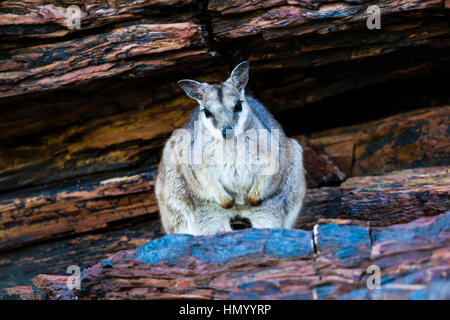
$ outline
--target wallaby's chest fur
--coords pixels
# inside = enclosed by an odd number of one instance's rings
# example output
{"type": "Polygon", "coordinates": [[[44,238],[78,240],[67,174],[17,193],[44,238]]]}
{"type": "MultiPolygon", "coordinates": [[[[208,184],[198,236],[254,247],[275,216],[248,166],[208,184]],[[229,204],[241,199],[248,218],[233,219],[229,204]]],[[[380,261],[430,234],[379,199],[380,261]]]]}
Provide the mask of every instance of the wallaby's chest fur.
{"type": "Polygon", "coordinates": [[[194,165],[194,171],[198,172],[197,176],[203,183],[207,191],[210,183],[218,183],[224,187],[227,191],[233,195],[237,204],[245,204],[245,198],[251,187],[255,178],[267,164],[269,160],[265,157],[255,155],[255,160],[251,163],[242,158],[242,154],[236,151],[236,143],[229,146],[225,146],[225,151],[223,142],[212,139],[205,143],[204,156],[205,160],[203,164],[198,165],[194,165]],[[223,161],[222,153],[223,149],[225,153],[228,161],[223,161]]]}

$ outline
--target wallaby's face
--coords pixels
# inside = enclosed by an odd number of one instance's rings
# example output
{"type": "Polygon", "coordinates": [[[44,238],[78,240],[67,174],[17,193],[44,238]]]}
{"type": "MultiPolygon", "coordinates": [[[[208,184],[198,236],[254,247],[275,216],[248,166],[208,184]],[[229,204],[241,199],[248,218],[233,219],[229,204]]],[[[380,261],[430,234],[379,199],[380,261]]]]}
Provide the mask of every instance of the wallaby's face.
{"type": "Polygon", "coordinates": [[[248,80],[248,74],[249,66],[248,62],[243,62],[233,70],[229,79],[221,84],[214,84],[202,83],[192,80],[180,80],[178,83],[185,91],[188,96],[198,101],[200,110],[200,120],[203,126],[208,130],[210,134],[218,139],[224,139],[238,136],[244,132],[246,122],[250,112],[250,108],[245,98],[244,90],[248,80]]]}

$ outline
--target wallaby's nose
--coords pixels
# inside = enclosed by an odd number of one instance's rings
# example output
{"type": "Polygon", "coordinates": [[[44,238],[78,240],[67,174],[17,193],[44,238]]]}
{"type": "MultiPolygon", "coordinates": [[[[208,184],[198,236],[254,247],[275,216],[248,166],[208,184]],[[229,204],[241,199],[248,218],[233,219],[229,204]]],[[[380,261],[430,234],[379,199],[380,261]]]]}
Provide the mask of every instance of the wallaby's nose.
{"type": "Polygon", "coordinates": [[[225,127],[222,131],[222,135],[225,140],[226,138],[227,129],[228,130],[230,130],[231,132],[232,128],[233,127],[227,126],[229,127],[225,127]]]}

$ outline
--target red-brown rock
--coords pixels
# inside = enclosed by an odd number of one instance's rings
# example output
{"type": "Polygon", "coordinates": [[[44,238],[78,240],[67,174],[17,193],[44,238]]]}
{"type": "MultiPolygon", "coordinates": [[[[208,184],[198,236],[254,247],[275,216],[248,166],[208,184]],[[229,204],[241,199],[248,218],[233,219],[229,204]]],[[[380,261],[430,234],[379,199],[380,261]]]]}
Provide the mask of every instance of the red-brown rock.
{"type": "MultiPolygon", "coordinates": [[[[150,242],[133,251],[120,252],[112,257],[85,270],[81,277],[81,290],[69,290],[66,285],[67,276],[41,275],[33,279],[34,295],[48,299],[165,299],[169,298],[232,299],[367,299],[406,298],[449,299],[447,287],[448,275],[449,213],[435,217],[419,219],[412,223],[369,231],[369,227],[331,224],[320,225],[312,232],[293,230],[263,230],[251,229],[203,237],[193,237],[185,235],[169,235],[150,242]],[[370,290],[367,286],[369,265],[379,266],[382,275],[381,290],[370,290]]],[[[17,288],[7,292],[18,292],[17,288]]]]}

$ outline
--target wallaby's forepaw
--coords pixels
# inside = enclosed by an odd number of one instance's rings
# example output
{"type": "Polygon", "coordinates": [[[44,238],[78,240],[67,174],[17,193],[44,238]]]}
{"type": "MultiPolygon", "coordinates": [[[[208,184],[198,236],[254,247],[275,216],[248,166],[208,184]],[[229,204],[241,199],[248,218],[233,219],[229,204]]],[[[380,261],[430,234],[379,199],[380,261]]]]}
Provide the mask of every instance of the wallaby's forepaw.
{"type": "Polygon", "coordinates": [[[257,206],[261,205],[262,201],[259,196],[253,195],[254,194],[250,194],[247,196],[247,200],[250,206],[257,206]]]}
{"type": "Polygon", "coordinates": [[[224,200],[220,203],[223,208],[225,209],[229,209],[233,207],[235,202],[234,199],[227,199],[225,200],[224,200]]]}

